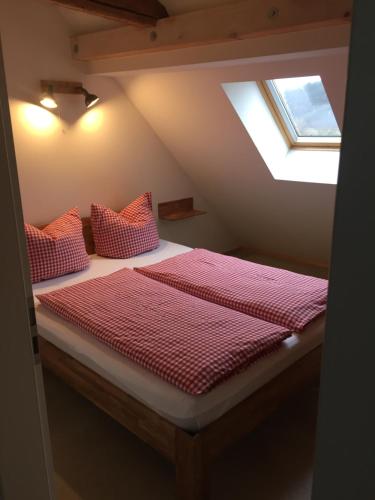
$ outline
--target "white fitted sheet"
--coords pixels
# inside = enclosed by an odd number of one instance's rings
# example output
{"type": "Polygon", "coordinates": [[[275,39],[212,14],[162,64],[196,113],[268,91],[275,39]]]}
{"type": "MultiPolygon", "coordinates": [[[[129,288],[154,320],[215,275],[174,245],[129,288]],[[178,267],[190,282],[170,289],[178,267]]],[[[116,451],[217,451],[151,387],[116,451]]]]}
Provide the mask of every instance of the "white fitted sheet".
{"type": "MultiPolygon", "coordinates": [[[[183,392],[120,354],[112,350],[93,337],[55,315],[43,307],[35,297],[36,312],[39,334],[48,341],[155,411],[176,425],[190,431],[197,431],[215,420],[258,389],[306,354],[322,343],[324,328],[324,317],[319,318],[310,324],[302,334],[294,334],[283,342],[280,349],[250,366],[247,370],[223,383],[205,395],[193,396],[183,392]]],[[[108,259],[93,255],[88,270],[33,285],[34,294],[40,294],[114,272],[124,267],[133,268],[152,264],[173,256],[189,251],[188,247],[162,240],[158,249],[130,259],[108,259]]]]}

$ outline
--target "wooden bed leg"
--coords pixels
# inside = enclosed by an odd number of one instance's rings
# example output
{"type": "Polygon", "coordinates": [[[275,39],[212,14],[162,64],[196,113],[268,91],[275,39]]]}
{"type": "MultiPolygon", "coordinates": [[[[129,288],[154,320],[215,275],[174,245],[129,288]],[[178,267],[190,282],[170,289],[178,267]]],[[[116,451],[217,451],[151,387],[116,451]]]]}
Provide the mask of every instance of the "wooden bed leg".
{"type": "Polygon", "coordinates": [[[209,500],[209,482],[208,469],[204,454],[202,439],[199,434],[194,436],[189,435],[187,432],[178,429],[176,432],[175,445],[176,488],[176,496],[177,500],[209,500]]]}

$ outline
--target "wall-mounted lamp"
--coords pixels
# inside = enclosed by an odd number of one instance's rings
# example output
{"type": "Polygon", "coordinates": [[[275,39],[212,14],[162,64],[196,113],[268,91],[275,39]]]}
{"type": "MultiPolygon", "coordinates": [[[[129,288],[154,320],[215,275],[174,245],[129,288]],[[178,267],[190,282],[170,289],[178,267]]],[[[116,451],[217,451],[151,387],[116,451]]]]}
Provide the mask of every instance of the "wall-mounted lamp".
{"type": "Polygon", "coordinates": [[[42,80],[41,82],[42,94],[40,98],[40,104],[44,107],[50,109],[54,109],[59,107],[54,98],[54,93],[67,94],[79,94],[84,95],[85,99],[85,104],[88,109],[92,107],[101,99],[95,95],[90,93],[83,87],[82,83],[78,82],[72,82],[50,81],[42,80]]]}
{"type": "Polygon", "coordinates": [[[40,104],[44,107],[50,109],[55,109],[59,106],[58,105],[55,100],[53,94],[53,88],[51,85],[47,90],[43,92],[40,98],[40,104]]]}

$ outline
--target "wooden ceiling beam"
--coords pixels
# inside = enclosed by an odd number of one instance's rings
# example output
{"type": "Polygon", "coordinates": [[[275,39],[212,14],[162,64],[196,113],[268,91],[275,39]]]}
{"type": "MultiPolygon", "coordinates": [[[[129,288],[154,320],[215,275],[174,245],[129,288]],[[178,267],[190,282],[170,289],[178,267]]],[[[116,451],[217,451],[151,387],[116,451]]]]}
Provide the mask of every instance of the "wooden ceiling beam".
{"type": "Polygon", "coordinates": [[[53,2],[68,8],[114,20],[137,26],[154,26],[158,19],[167,17],[168,13],[163,5],[157,0],[52,0],[53,2]]]}
{"type": "Polygon", "coordinates": [[[159,20],[154,28],[147,27],[141,28],[123,27],[90,34],[81,35],[72,39],[75,59],[86,61],[118,57],[123,57],[152,52],[206,45],[234,40],[240,40],[276,34],[351,23],[352,0],[243,0],[242,1],[159,20]]]}

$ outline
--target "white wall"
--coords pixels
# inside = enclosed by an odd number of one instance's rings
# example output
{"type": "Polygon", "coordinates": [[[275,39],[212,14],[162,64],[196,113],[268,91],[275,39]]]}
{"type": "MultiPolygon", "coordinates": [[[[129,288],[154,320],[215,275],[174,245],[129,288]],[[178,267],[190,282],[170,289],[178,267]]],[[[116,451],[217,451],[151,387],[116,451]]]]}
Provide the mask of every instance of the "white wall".
{"type": "Polygon", "coordinates": [[[259,59],[240,66],[226,66],[154,73],[145,72],[117,75],[130,99],[143,114],[173,155],[218,211],[220,215],[233,230],[242,244],[270,252],[325,264],[329,262],[335,193],[335,186],[274,180],[220,85],[225,82],[252,81],[282,77],[320,74],[340,126],[343,118],[346,79],[347,52],[344,48],[331,51],[309,54],[259,59]]]}
{"type": "Polygon", "coordinates": [[[219,250],[233,248],[237,243],[218,218],[212,206],[200,196],[197,189],[145,120],[125,96],[122,88],[110,77],[84,77],[84,67],[72,61],[70,50],[69,30],[60,10],[51,3],[43,0],[0,0],[0,29],[2,37],[20,182],[25,220],[35,224],[46,223],[72,206],[78,206],[84,216],[88,214],[91,201],[101,202],[115,209],[121,208],[139,194],[149,190],[153,192],[155,208],[158,202],[194,195],[197,207],[207,209],[208,215],[180,222],[159,224],[162,237],[194,246],[204,246],[219,250]],[[60,115],[47,112],[36,106],[41,79],[53,79],[83,81],[88,88],[102,98],[101,104],[87,113],[83,106],[83,99],[79,96],[56,96],[61,100],[60,115]]]}

